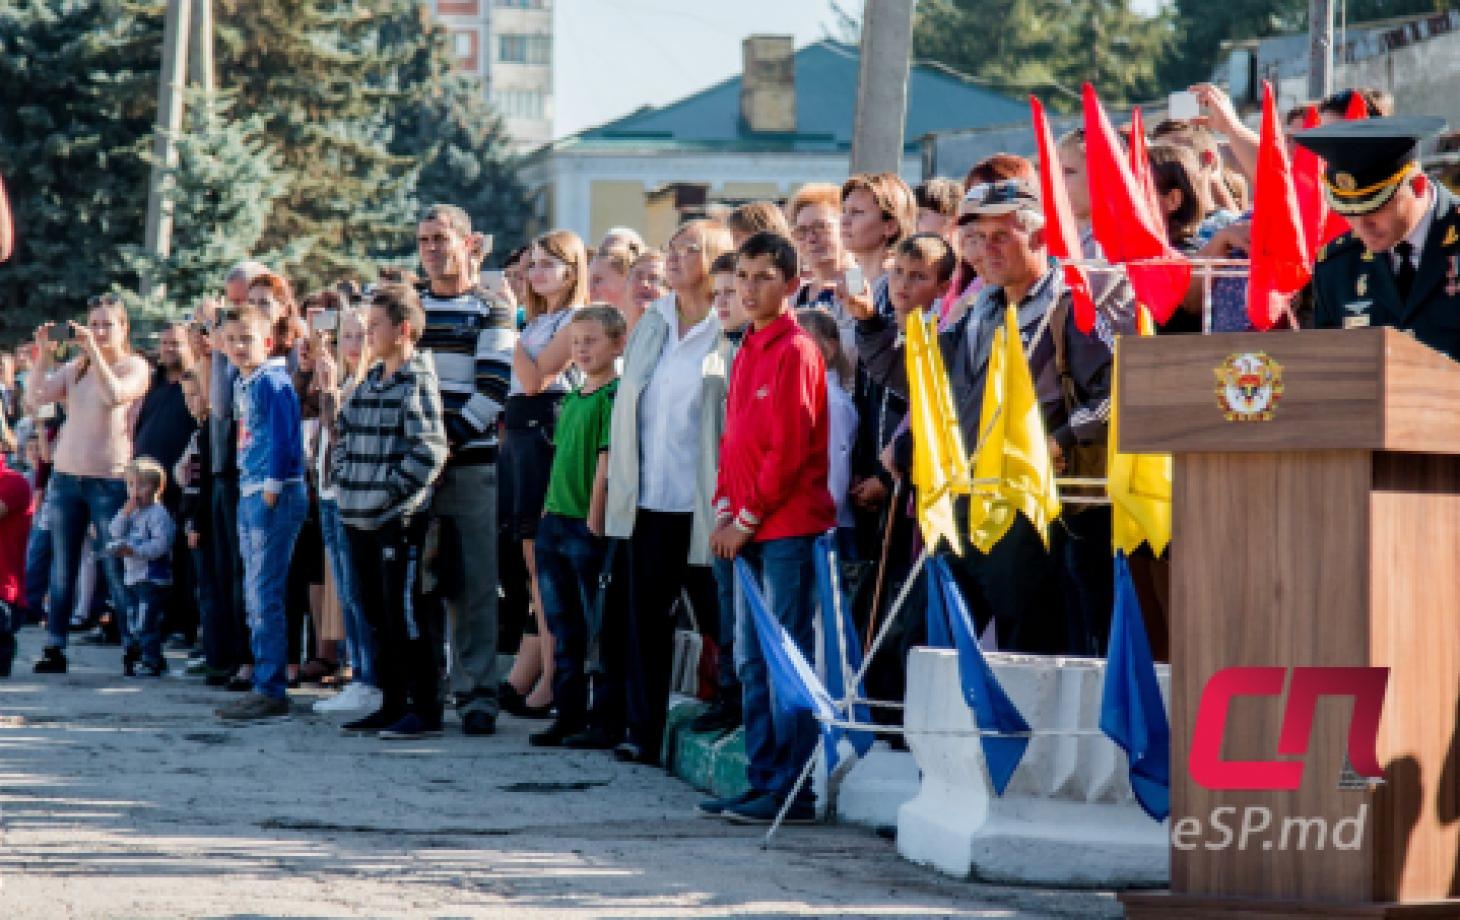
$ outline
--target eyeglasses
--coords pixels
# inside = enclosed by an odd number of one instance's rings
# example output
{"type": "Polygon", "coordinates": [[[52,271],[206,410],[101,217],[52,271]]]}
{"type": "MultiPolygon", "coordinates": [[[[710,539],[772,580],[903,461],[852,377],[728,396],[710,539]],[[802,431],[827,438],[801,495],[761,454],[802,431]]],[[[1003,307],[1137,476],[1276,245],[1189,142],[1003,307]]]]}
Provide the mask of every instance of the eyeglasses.
{"type": "Polygon", "coordinates": [[[825,237],[831,234],[836,225],[829,221],[823,220],[803,225],[798,225],[793,230],[793,237],[800,242],[815,236],[825,237]]]}

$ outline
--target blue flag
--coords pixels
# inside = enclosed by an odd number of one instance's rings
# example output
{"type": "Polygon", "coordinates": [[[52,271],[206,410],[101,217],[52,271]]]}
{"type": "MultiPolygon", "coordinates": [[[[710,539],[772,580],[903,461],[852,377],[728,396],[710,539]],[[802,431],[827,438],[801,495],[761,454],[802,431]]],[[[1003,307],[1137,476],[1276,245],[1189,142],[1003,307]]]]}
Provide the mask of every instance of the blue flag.
{"type": "Polygon", "coordinates": [[[934,578],[932,570],[935,559],[930,556],[928,565],[924,567],[922,574],[926,584],[927,608],[927,646],[935,648],[955,648],[952,635],[949,630],[948,617],[943,598],[943,594],[934,578]]]}
{"type": "Polygon", "coordinates": [[[1130,783],[1137,801],[1154,820],[1163,821],[1170,813],[1170,732],[1152,655],[1144,626],[1139,602],[1124,553],[1117,550],[1115,557],[1115,599],[1100,717],[1100,728],[1128,755],[1130,783]]]}
{"type": "Polygon", "coordinates": [[[960,678],[965,699],[980,730],[1004,735],[983,735],[981,741],[991,781],[997,794],[1002,795],[1029,744],[1029,725],[1002,688],[980,650],[973,622],[962,597],[943,559],[933,556],[927,562],[928,592],[931,606],[935,594],[946,616],[947,628],[958,653],[960,678]]]}
{"type": "Polygon", "coordinates": [[[817,719],[824,739],[827,733],[827,720],[837,720],[838,715],[829,695],[803,654],[781,624],[769,611],[754,573],[743,559],[737,559],[734,564],[737,579],[748,612],[751,617],[766,665],[776,704],[783,712],[792,713],[803,711],[810,713],[817,719]]]}
{"type": "MultiPolygon", "coordinates": [[[[850,683],[862,667],[862,655],[851,613],[844,603],[837,574],[833,535],[823,535],[816,540],[815,564],[821,613],[826,682],[829,692],[844,700],[850,697],[865,698],[861,683],[853,687],[850,683]]],[[[871,732],[833,728],[825,732],[827,770],[834,770],[839,756],[837,749],[838,740],[845,734],[859,757],[864,756],[875,740],[871,732]]],[[[846,713],[846,720],[866,724],[871,722],[870,709],[864,704],[854,704],[846,713]]]]}

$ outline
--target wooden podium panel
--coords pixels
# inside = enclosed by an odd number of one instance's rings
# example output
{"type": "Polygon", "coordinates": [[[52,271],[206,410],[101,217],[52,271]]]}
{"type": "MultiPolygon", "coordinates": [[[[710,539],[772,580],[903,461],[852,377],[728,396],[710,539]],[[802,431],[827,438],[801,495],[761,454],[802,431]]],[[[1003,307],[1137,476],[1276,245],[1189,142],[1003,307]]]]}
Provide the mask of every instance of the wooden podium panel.
{"type": "Polygon", "coordinates": [[[1447,454],[1460,452],[1460,365],[1392,329],[1378,327],[1360,330],[1319,330],[1302,332],[1142,338],[1123,337],[1120,344],[1121,450],[1161,453],[1205,451],[1378,450],[1447,454]],[[1284,389],[1270,422],[1228,422],[1217,404],[1215,370],[1232,354],[1263,352],[1282,365],[1284,389]]]}
{"type": "MultiPolygon", "coordinates": [[[[1171,892],[1124,894],[1122,900],[1131,918],[1460,917],[1460,869],[1460,438],[1460,366],[1391,330],[1158,338],[1120,343],[1122,449],[1174,453],[1171,631],[1172,827],[1188,816],[1202,820],[1196,849],[1171,849],[1171,892]],[[1209,677],[1223,668],[1239,666],[1389,666],[1390,672],[1377,749],[1386,774],[1382,786],[1341,788],[1351,703],[1345,698],[1323,698],[1317,706],[1301,786],[1293,791],[1208,790],[1192,781],[1188,761],[1198,705],[1209,677]],[[1215,371],[1230,354],[1262,351],[1283,366],[1283,396],[1270,421],[1226,421],[1215,397],[1215,371]],[[1325,819],[1328,830],[1367,807],[1361,848],[1295,847],[1278,845],[1284,818],[1325,819]],[[1269,808],[1274,823],[1246,849],[1204,847],[1219,840],[1209,821],[1214,808],[1233,807],[1234,832],[1249,805],[1269,808]]],[[[1276,760],[1285,696],[1245,696],[1232,701],[1222,753],[1227,760],[1276,760]]]]}

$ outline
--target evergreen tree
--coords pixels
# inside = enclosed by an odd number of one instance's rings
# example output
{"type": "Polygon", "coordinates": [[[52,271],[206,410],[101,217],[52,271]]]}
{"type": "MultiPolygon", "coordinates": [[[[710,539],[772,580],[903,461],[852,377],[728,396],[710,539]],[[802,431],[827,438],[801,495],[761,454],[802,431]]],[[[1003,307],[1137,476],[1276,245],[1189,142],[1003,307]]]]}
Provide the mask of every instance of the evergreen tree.
{"type": "Polygon", "coordinates": [[[174,319],[206,294],[217,291],[230,266],[250,257],[274,266],[297,259],[297,248],[265,253],[257,248],[274,203],[284,192],[288,183],[278,167],[279,154],[264,138],[262,116],[255,114],[244,119],[233,119],[229,101],[216,100],[210,113],[204,96],[192,91],[187,99],[185,130],[176,140],[177,165],[166,172],[165,198],[172,206],[171,256],[160,260],[137,243],[122,247],[122,254],[131,270],[161,286],[162,296],[145,301],[130,292],[123,295],[136,312],[133,325],[155,323],[174,319]]]}
{"type": "Polygon", "coordinates": [[[121,255],[121,246],[142,240],[149,170],[138,154],[154,122],[162,25],[162,5],[128,0],[10,0],[0,6],[0,167],[9,191],[17,235],[16,253],[0,269],[0,299],[10,337],[25,335],[41,319],[73,316],[83,308],[87,296],[134,280],[121,255]]]}
{"type": "Polygon", "coordinates": [[[914,54],[921,59],[936,61],[1014,94],[1030,92],[1049,97],[1052,104],[1067,108],[1077,100],[1081,83],[1094,82],[1106,100],[1118,103],[1154,97],[1160,90],[1155,76],[1172,38],[1166,16],[1147,17],[1133,11],[1130,0],[922,0],[916,7],[913,37],[914,54]]]}
{"type": "Polygon", "coordinates": [[[417,148],[426,152],[415,194],[423,205],[439,202],[457,204],[471,216],[473,229],[494,235],[494,252],[504,254],[522,242],[530,209],[525,188],[516,177],[518,161],[511,153],[500,118],[485,100],[478,80],[456,74],[443,79],[439,91],[421,110],[423,116],[417,124],[417,148]]]}
{"type": "Polygon", "coordinates": [[[268,138],[279,149],[289,188],[276,201],[260,245],[275,250],[294,244],[302,251],[288,269],[308,288],[344,277],[369,277],[375,261],[409,251],[416,207],[413,191],[420,156],[393,151],[394,131],[401,110],[419,106],[426,89],[402,73],[430,50],[422,10],[410,0],[220,0],[217,13],[220,83],[237,91],[241,110],[260,115],[268,138]]]}

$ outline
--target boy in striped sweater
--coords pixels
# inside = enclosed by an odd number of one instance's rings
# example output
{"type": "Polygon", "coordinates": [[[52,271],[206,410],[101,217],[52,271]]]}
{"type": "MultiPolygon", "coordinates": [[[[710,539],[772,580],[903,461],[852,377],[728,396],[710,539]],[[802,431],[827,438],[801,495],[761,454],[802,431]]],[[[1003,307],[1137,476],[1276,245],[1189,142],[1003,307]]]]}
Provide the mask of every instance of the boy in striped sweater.
{"type": "Polygon", "coordinates": [[[338,420],[338,440],[332,460],[337,498],[360,585],[360,600],[376,641],[375,670],[383,701],[377,711],[343,726],[349,734],[375,734],[384,739],[408,739],[439,734],[442,716],[439,689],[440,622],[433,606],[420,603],[419,563],[427,525],[426,511],[433,485],[445,466],[448,450],[440,390],[431,357],[415,349],[426,320],[418,294],[401,284],[385,284],[374,290],[366,329],[372,354],[380,358],[344,404],[338,420]]]}

